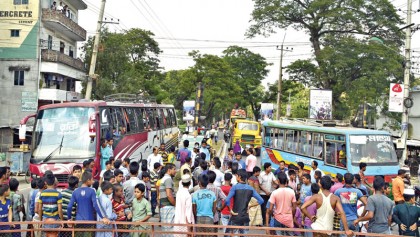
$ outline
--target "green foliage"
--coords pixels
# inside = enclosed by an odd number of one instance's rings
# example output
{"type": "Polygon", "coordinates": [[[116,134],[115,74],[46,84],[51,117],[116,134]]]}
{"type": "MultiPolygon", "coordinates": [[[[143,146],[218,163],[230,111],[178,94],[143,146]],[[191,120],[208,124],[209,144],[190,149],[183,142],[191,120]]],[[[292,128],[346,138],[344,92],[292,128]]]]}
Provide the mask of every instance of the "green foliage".
{"type": "MultiPolygon", "coordinates": [[[[163,76],[161,75],[158,57],[160,50],[157,43],[153,38],[153,32],[140,29],[132,29],[128,30],[123,33],[112,33],[105,29],[102,33],[101,41],[98,54],[95,73],[99,75],[99,79],[95,83],[93,91],[93,98],[100,99],[107,95],[117,93],[131,93],[136,94],[141,93],[147,95],[155,95],[160,100],[164,99],[159,94],[161,90],[158,85],[163,76]]],[[[90,37],[84,48],[85,61],[90,63],[94,38],[90,37]]]]}
{"type": "Polygon", "coordinates": [[[262,101],[264,93],[264,89],[261,82],[268,73],[267,65],[268,67],[269,65],[261,55],[254,53],[247,49],[237,46],[231,46],[223,51],[224,55],[223,58],[230,66],[233,70],[234,80],[242,89],[241,93],[242,97],[239,104],[243,107],[250,104],[255,120],[258,120],[260,111],[260,102],[262,101]]]}
{"type": "Polygon", "coordinates": [[[333,89],[333,95],[334,117],[338,119],[348,118],[363,100],[377,104],[388,85],[390,81],[400,80],[403,71],[401,57],[397,51],[402,42],[402,32],[398,30],[401,20],[392,4],[387,0],[356,0],[352,1],[338,0],[287,0],[283,1],[273,0],[254,0],[255,4],[251,20],[251,25],[246,34],[250,37],[261,35],[269,35],[275,32],[279,28],[286,28],[290,26],[297,30],[305,30],[310,36],[310,41],[314,50],[314,55],[313,59],[295,61],[287,69],[291,80],[300,82],[307,86],[323,89],[333,89]],[[359,35],[365,35],[369,37],[374,35],[386,40],[385,45],[369,44],[359,35]]]}

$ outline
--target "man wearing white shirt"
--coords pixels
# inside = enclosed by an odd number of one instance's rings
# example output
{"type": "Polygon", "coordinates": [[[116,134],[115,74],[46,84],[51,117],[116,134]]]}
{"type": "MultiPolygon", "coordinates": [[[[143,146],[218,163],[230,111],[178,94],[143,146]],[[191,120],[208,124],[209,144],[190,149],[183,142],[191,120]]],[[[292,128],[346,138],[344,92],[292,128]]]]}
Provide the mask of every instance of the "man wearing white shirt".
{"type": "Polygon", "coordinates": [[[214,171],[216,175],[216,178],[213,184],[217,187],[220,188],[224,180],[224,173],[220,170],[221,166],[221,161],[218,159],[214,159],[215,170],[214,168],[213,172],[214,171]]]}
{"type": "Polygon", "coordinates": [[[122,160],[122,164],[119,169],[122,171],[125,179],[128,179],[130,175],[128,169],[130,163],[130,159],[127,157],[122,160]]]}
{"type": "Polygon", "coordinates": [[[318,168],[318,162],[314,160],[313,160],[311,165],[312,169],[310,173],[311,179],[311,183],[316,183],[315,175],[315,171],[319,170],[321,172],[322,176],[326,175],[318,168]]]}
{"type": "Polygon", "coordinates": [[[162,157],[158,154],[159,150],[159,148],[157,147],[153,147],[153,153],[148,156],[147,160],[148,170],[151,171],[154,169],[154,164],[157,163],[161,163],[159,164],[163,165],[162,157]]]}

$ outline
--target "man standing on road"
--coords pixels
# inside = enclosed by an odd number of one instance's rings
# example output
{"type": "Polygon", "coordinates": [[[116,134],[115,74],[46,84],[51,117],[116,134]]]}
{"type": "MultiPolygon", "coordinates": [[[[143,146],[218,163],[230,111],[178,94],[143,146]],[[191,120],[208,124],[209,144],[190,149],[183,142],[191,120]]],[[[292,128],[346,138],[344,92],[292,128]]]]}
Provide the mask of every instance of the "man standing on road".
{"type": "MultiPolygon", "coordinates": [[[[209,178],[206,174],[202,174],[198,177],[198,181],[200,189],[193,194],[192,198],[193,212],[198,224],[205,224],[210,225],[214,224],[214,216],[216,212],[216,206],[217,198],[215,194],[210,190],[206,188],[209,182],[209,178]]],[[[197,232],[214,232],[218,231],[215,228],[197,227],[197,232]]],[[[198,236],[206,236],[204,235],[195,235],[198,236]]],[[[213,174],[215,178],[215,174],[213,173],[213,174]]]]}
{"type": "Polygon", "coordinates": [[[177,161],[178,159],[180,162],[180,166],[184,165],[187,157],[191,157],[191,152],[188,148],[189,146],[189,142],[188,140],[184,140],[183,143],[184,148],[179,149],[177,157],[177,161]]]}
{"type": "Polygon", "coordinates": [[[271,164],[267,162],[268,163],[264,163],[264,172],[261,172],[258,178],[259,179],[260,187],[260,194],[263,200],[262,211],[263,223],[266,223],[266,209],[267,203],[270,197],[271,193],[274,189],[273,185],[278,185],[278,181],[275,176],[272,172],[271,164]]]}
{"type": "Polygon", "coordinates": [[[403,194],[406,202],[405,204],[400,204],[395,207],[393,213],[393,220],[399,227],[399,234],[406,236],[419,236],[419,233],[417,224],[420,217],[420,208],[415,205],[415,193],[413,189],[405,189],[403,194]]]}
{"type": "MultiPolygon", "coordinates": [[[[276,206],[274,213],[274,227],[285,228],[294,228],[293,218],[296,212],[296,198],[295,194],[293,190],[287,187],[287,181],[288,183],[287,177],[285,173],[281,172],[278,176],[278,181],[279,179],[280,186],[277,190],[273,191],[269,200],[270,204],[269,210],[267,210],[269,217],[273,213],[274,205],[276,206]]],[[[294,234],[293,232],[283,231],[277,231],[277,234],[282,235],[288,235],[293,236],[294,234]]],[[[266,220],[266,226],[269,227],[269,220],[266,220]]]]}
{"type": "Polygon", "coordinates": [[[242,159],[242,154],[239,152],[238,151],[235,155],[236,160],[232,163],[238,163],[238,170],[246,170],[246,164],[242,159]]]}
{"type": "Polygon", "coordinates": [[[402,169],[401,169],[399,170],[398,171],[398,176],[393,180],[392,181],[392,193],[394,197],[394,200],[396,205],[401,204],[405,204],[403,195],[405,186],[404,185],[404,179],[406,174],[406,170],[402,169]]]}
{"type": "MultiPolygon", "coordinates": [[[[189,186],[191,185],[192,179],[189,174],[181,175],[181,181],[182,185],[179,189],[176,195],[175,218],[175,224],[194,224],[194,217],[192,207],[192,197],[189,191],[189,186]]],[[[173,230],[178,231],[189,232],[187,227],[175,226],[173,230]]],[[[184,237],[188,235],[175,235],[175,237],[184,237]]]]}
{"type": "Polygon", "coordinates": [[[310,173],[311,179],[311,183],[316,183],[315,175],[315,171],[317,171],[317,170],[321,172],[321,176],[322,176],[326,175],[318,168],[318,162],[314,160],[313,160],[311,165],[312,169],[310,173]]]}
{"type": "Polygon", "coordinates": [[[162,158],[160,154],[158,154],[159,150],[159,148],[155,146],[154,148],[153,146],[153,153],[148,156],[147,161],[148,170],[150,171],[153,170],[154,166],[154,164],[158,162],[158,164],[159,162],[162,166],[163,164],[162,158]]]}
{"type": "MultiPolygon", "coordinates": [[[[162,223],[174,223],[175,210],[175,206],[176,202],[175,203],[174,186],[173,178],[176,173],[176,168],[174,164],[167,164],[165,167],[166,173],[162,179],[161,178],[161,183],[159,187],[160,201],[160,215],[162,223]]],[[[173,227],[167,226],[162,226],[162,231],[171,231],[173,227]]],[[[171,234],[167,236],[172,236],[171,234]]]]}
{"type": "MultiPolygon", "coordinates": [[[[230,208],[230,204],[232,197],[234,201],[233,210],[230,211],[232,215],[230,221],[230,225],[235,226],[249,226],[250,219],[248,212],[248,205],[252,197],[256,198],[259,205],[263,205],[264,201],[258,193],[250,185],[246,184],[247,174],[245,170],[238,170],[237,177],[238,183],[232,187],[225,201],[225,205],[230,208]]],[[[233,230],[227,229],[226,232],[230,232],[232,231],[236,234],[247,234],[249,230],[245,229],[239,229],[233,230]]]]}
{"type": "MultiPolygon", "coordinates": [[[[320,181],[321,186],[321,190],[322,190],[320,194],[315,194],[306,202],[302,205],[301,210],[304,215],[309,217],[313,222],[311,226],[313,230],[328,231],[332,231],[335,211],[336,209],[340,214],[340,218],[347,236],[353,235],[353,232],[349,228],[347,224],[347,219],[340,201],[338,197],[329,192],[332,185],[331,177],[327,176],[323,176],[320,181]],[[315,202],[317,206],[317,212],[316,216],[310,215],[307,208],[315,202]]],[[[314,233],[314,237],[322,237],[329,236],[327,233],[314,233]]]]}
{"type": "Polygon", "coordinates": [[[247,157],[245,162],[246,166],[246,170],[248,173],[248,177],[251,177],[253,173],[253,169],[256,165],[257,163],[257,159],[255,155],[254,156],[254,152],[253,148],[250,148],[246,150],[247,154],[247,157]]]}
{"type": "MultiPolygon", "coordinates": [[[[360,190],[353,187],[354,179],[354,175],[350,173],[346,173],[344,176],[345,186],[335,191],[335,195],[340,198],[346,217],[347,221],[347,225],[352,231],[359,232],[359,225],[353,225],[353,222],[358,218],[357,211],[357,203],[359,199],[365,207],[367,204],[367,200],[366,196],[364,196],[360,190]]],[[[341,230],[344,230],[344,226],[341,222],[341,230]]]]}
{"type": "Polygon", "coordinates": [[[375,190],[375,194],[368,197],[367,205],[365,209],[368,213],[367,215],[363,215],[353,222],[355,226],[360,222],[369,221],[368,228],[368,232],[370,233],[387,234],[391,234],[390,227],[392,220],[392,210],[394,205],[392,201],[388,197],[384,195],[384,190],[385,182],[383,178],[379,176],[376,176],[373,183],[373,186],[375,190]]]}

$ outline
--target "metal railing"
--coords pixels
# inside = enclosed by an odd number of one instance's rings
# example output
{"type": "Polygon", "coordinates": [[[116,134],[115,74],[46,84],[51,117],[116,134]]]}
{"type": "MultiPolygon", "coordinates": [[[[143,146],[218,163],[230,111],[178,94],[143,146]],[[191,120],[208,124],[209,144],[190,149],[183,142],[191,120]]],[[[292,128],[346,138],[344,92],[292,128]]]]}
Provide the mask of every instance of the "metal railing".
{"type": "MultiPolygon", "coordinates": [[[[101,222],[89,221],[54,221],[49,222],[0,222],[0,236],[8,237],[15,233],[19,233],[23,236],[39,237],[43,236],[74,237],[94,237],[97,232],[108,233],[104,236],[114,237],[115,236],[121,237],[129,236],[134,233],[145,233],[149,236],[154,237],[163,236],[183,236],[187,237],[198,236],[246,236],[259,237],[276,235],[288,235],[291,231],[294,235],[301,236],[305,233],[322,234],[327,234],[333,236],[338,236],[346,233],[341,231],[317,231],[304,229],[290,228],[257,227],[253,226],[229,226],[215,225],[193,224],[179,224],[167,223],[145,222],[140,223],[128,222],[113,222],[109,225],[105,225],[101,222]],[[12,224],[16,226],[20,224],[20,229],[2,230],[5,226],[9,226],[12,224]],[[232,232],[239,230],[248,230],[247,234],[232,232]],[[228,233],[224,232],[225,227],[232,231],[228,233]]],[[[400,236],[398,235],[389,235],[369,233],[354,232],[354,236],[376,237],[393,236],[400,236]]]]}
{"type": "Polygon", "coordinates": [[[86,72],[85,64],[79,59],[76,59],[58,51],[46,49],[42,49],[41,52],[41,58],[43,61],[50,62],[56,62],[61,63],[79,70],[85,72],[86,72]]]}
{"type": "MultiPolygon", "coordinates": [[[[74,34],[74,39],[78,41],[82,41],[86,40],[86,30],[79,25],[60,11],[53,10],[49,9],[42,9],[42,21],[48,22],[52,22],[57,23],[61,25],[61,27],[65,28],[70,31],[74,34]]],[[[54,26],[53,24],[52,27],[54,26]]]]}

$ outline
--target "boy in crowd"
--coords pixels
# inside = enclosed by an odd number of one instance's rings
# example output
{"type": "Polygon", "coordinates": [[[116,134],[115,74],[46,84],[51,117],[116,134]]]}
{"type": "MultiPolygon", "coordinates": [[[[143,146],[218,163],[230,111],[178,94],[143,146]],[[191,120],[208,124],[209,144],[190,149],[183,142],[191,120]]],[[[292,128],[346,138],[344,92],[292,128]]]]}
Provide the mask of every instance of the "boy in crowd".
{"type": "MultiPolygon", "coordinates": [[[[223,231],[225,234],[226,230],[226,226],[228,225],[231,215],[230,210],[234,208],[233,207],[234,202],[232,200],[231,203],[229,207],[224,205],[221,207],[224,208],[218,211],[221,211],[221,222],[224,227],[223,231]]],[[[232,175],[231,173],[226,173],[224,176],[224,183],[221,187],[222,192],[227,196],[229,193],[232,187],[231,185],[232,175]]],[[[254,169],[255,170],[256,166],[254,169]]]]}
{"type": "Polygon", "coordinates": [[[131,162],[129,166],[130,175],[130,179],[124,182],[123,187],[125,200],[127,204],[131,204],[134,198],[134,190],[136,185],[140,183],[142,183],[144,186],[144,182],[138,178],[139,163],[134,161],[135,162],[131,162]]]}
{"type": "MultiPolygon", "coordinates": [[[[40,222],[39,213],[40,203],[39,205],[39,200],[41,192],[47,188],[45,184],[45,176],[41,178],[40,177],[37,181],[37,185],[38,189],[39,190],[35,196],[34,202],[35,204],[34,210],[34,214],[33,221],[36,222],[40,222]]],[[[41,231],[37,231],[34,233],[35,237],[40,237],[41,235],[41,231]]],[[[34,224],[34,228],[37,229],[38,229],[39,224],[34,224]]]]}
{"type": "Polygon", "coordinates": [[[122,185],[124,180],[124,176],[123,172],[119,169],[115,169],[114,171],[115,181],[113,182],[114,186],[115,184],[119,184],[122,185]]]}
{"type": "MultiPolygon", "coordinates": [[[[93,181],[92,173],[88,172],[84,172],[82,175],[82,179],[83,185],[79,188],[74,191],[67,209],[67,218],[71,220],[72,214],[72,208],[75,203],[77,203],[76,216],[75,221],[95,221],[96,219],[94,215],[95,211],[101,217],[101,221],[108,225],[111,221],[105,216],[103,216],[101,211],[99,208],[97,203],[95,190],[91,188],[93,181]]],[[[76,228],[90,229],[94,229],[96,226],[89,224],[87,225],[77,225],[76,228]]],[[[75,235],[84,237],[89,236],[93,237],[93,232],[87,232],[83,233],[79,232],[75,235]]]]}
{"type": "MultiPolygon", "coordinates": [[[[10,191],[9,186],[5,184],[1,184],[0,187],[0,222],[7,222],[11,223],[13,220],[13,216],[10,199],[6,198],[10,196],[10,191]]],[[[12,228],[14,227],[13,223],[10,227],[9,225],[0,225],[0,231],[10,230],[11,226],[12,228]]]]}
{"type": "Polygon", "coordinates": [[[145,193],[145,198],[148,200],[150,200],[151,192],[150,174],[149,172],[144,172],[142,175],[142,180],[144,183],[146,188],[145,193]]]}
{"type": "MultiPolygon", "coordinates": [[[[12,210],[13,216],[13,221],[19,222],[21,221],[20,216],[21,211],[23,214],[23,220],[27,219],[26,218],[26,214],[24,205],[25,201],[23,197],[23,195],[18,193],[19,182],[17,179],[13,178],[9,180],[10,194],[9,198],[11,201],[12,210]]],[[[21,233],[17,232],[19,233],[14,233],[13,232],[12,237],[20,237],[21,233]]],[[[11,228],[15,230],[21,228],[19,224],[16,224],[14,228],[11,228]]]]}
{"type": "MultiPolygon", "coordinates": [[[[98,205],[101,212],[101,216],[98,212],[97,215],[97,221],[101,221],[103,216],[107,217],[109,220],[114,221],[117,219],[117,215],[113,212],[113,208],[111,200],[107,197],[113,193],[113,185],[108,181],[104,181],[101,185],[102,194],[98,197],[98,205]]],[[[106,224],[101,224],[103,223],[95,225],[97,229],[112,229],[114,225],[106,224]]],[[[107,237],[112,236],[112,232],[97,232],[95,237],[107,237]]]]}
{"type": "MultiPolygon", "coordinates": [[[[125,202],[124,197],[123,188],[121,185],[117,184],[112,187],[114,187],[113,192],[112,199],[111,199],[113,207],[113,211],[117,214],[117,218],[116,221],[119,222],[124,222],[131,219],[132,217],[131,211],[128,209],[129,207],[125,202]]],[[[117,225],[117,229],[126,229],[129,227],[126,225],[117,225]]],[[[120,232],[119,237],[124,237],[129,236],[129,233],[121,233],[120,232]]]]}
{"type": "Polygon", "coordinates": [[[110,171],[112,167],[112,165],[111,160],[109,160],[105,162],[105,169],[101,171],[100,176],[100,184],[103,180],[103,177],[105,172],[108,171],[110,171]]]}
{"type": "MultiPolygon", "coordinates": [[[[149,220],[152,215],[151,207],[150,202],[147,201],[144,197],[144,193],[146,189],[145,185],[141,183],[135,185],[134,194],[135,197],[132,202],[133,224],[134,225],[133,229],[138,230],[147,230],[149,226],[142,226],[141,223],[146,222],[149,220]]],[[[133,233],[132,237],[147,237],[148,235],[147,233],[143,233],[139,232],[137,233],[133,233]]]]}
{"type": "MultiPolygon", "coordinates": [[[[195,218],[197,220],[197,224],[214,224],[214,216],[216,213],[216,204],[217,198],[215,194],[210,190],[206,188],[209,182],[209,177],[205,174],[201,174],[198,178],[200,189],[193,194],[192,199],[192,207],[195,218]]],[[[198,227],[196,232],[213,232],[216,230],[212,228],[208,228],[198,227]]],[[[216,176],[213,171],[211,176],[216,176]]]]}
{"type": "Polygon", "coordinates": [[[303,204],[305,202],[305,198],[309,196],[312,196],[311,187],[311,176],[308,174],[304,174],[302,177],[302,179],[303,183],[302,183],[300,191],[300,195],[301,203],[303,204]]]}
{"type": "Polygon", "coordinates": [[[158,191],[156,188],[156,184],[158,180],[161,164],[157,162],[157,163],[154,164],[154,169],[151,171],[150,171],[151,195],[151,200],[152,214],[152,218],[155,214],[155,212],[157,205],[157,197],[158,191]]]}
{"type": "MultiPolygon", "coordinates": [[[[48,188],[41,192],[39,200],[39,216],[41,223],[43,220],[47,223],[50,221],[54,221],[63,220],[62,203],[62,194],[55,189],[55,178],[53,174],[47,174],[45,178],[46,184],[48,188]]],[[[57,224],[44,224],[43,227],[46,228],[58,228],[61,226],[57,224]]],[[[47,236],[57,236],[59,232],[47,232],[47,236]]]]}
{"type": "MultiPolygon", "coordinates": [[[[68,180],[68,188],[64,190],[61,192],[62,196],[62,209],[66,211],[70,202],[72,195],[75,190],[78,186],[79,182],[79,179],[75,176],[70,176],[68,180]]],[[[72,212],[72,218],[69,220],[74,220],[74,219],[76,215],[76,205],[77,205],[76,203],[73,207],[72,212]]],[[[67,215],[64,215],[64,219],[62,220],[68,220],[67,217],[67,215]]]]}
{"type": "Polygon", "coordinates": [[[129,169],[130,159],[127,157],[122,160],[122,165],[119,169],[123,172],[125,178],[129,178],[130,174],[129,173],[128,167],[129,169]]]}

